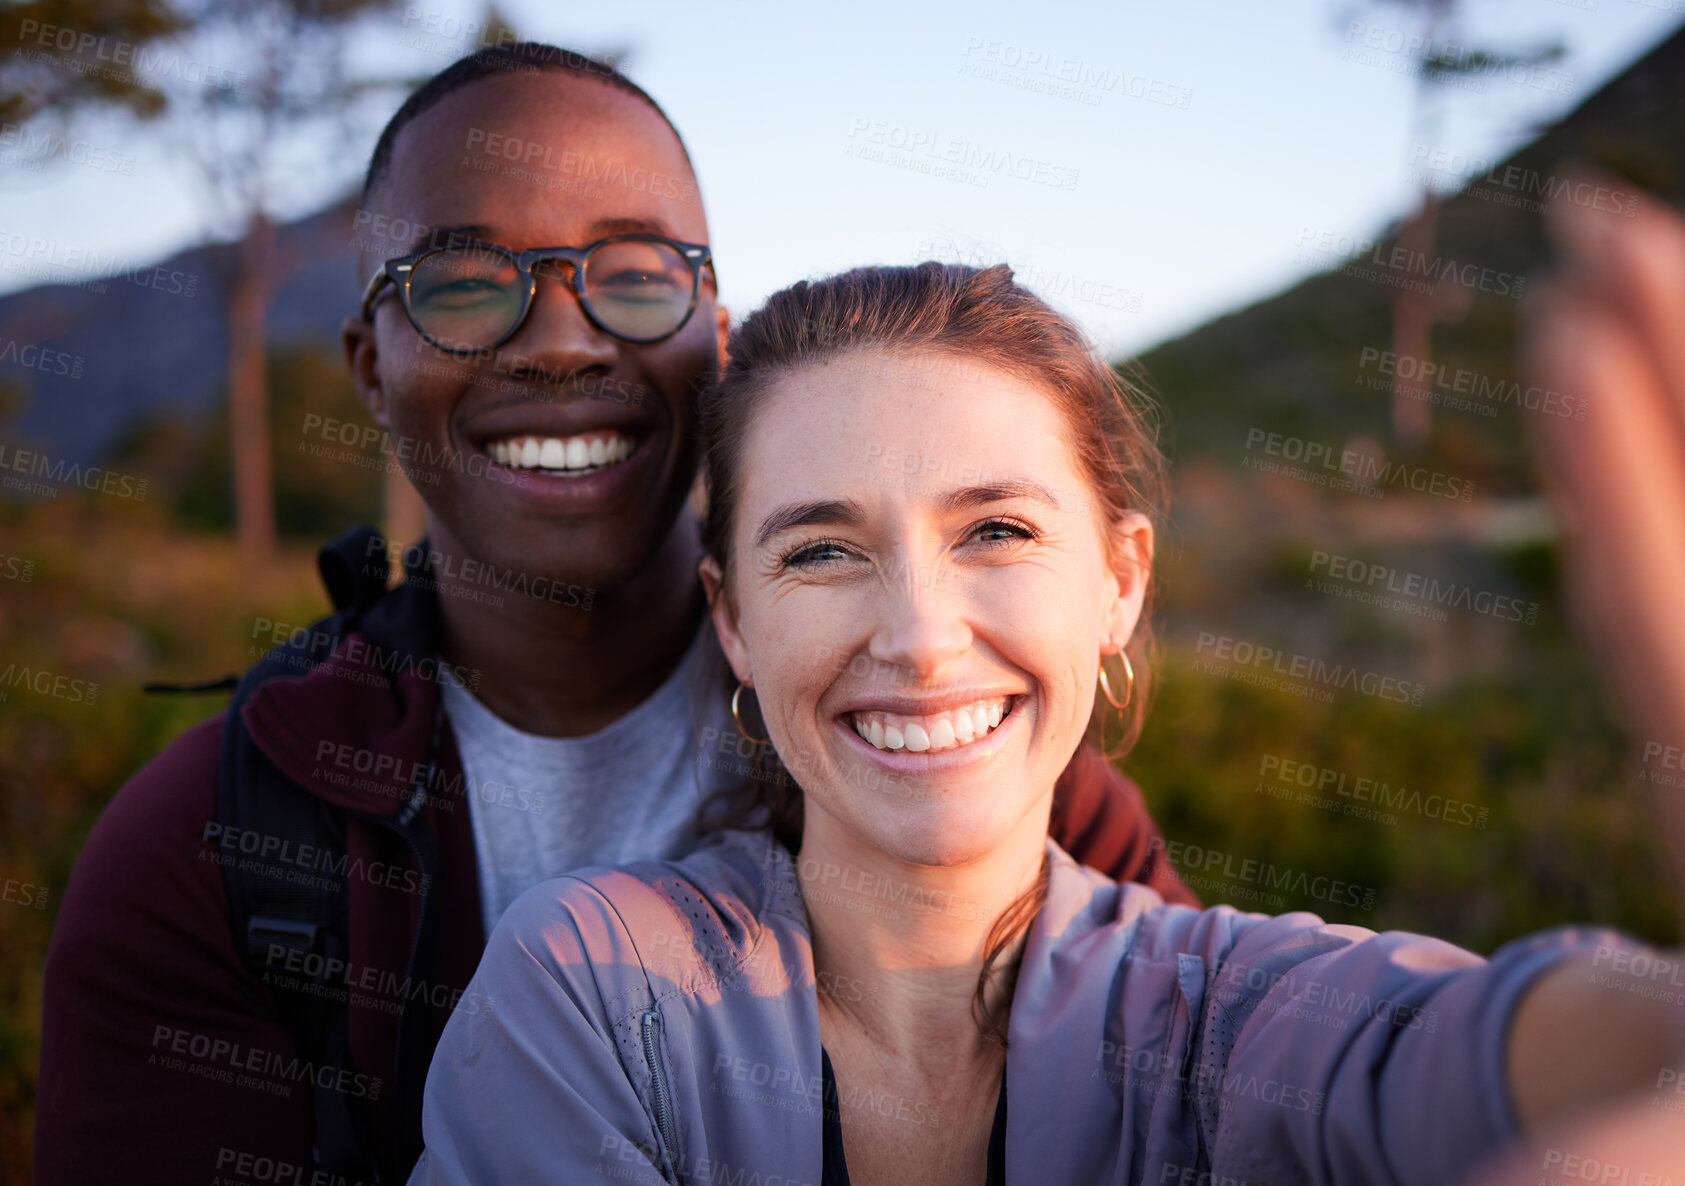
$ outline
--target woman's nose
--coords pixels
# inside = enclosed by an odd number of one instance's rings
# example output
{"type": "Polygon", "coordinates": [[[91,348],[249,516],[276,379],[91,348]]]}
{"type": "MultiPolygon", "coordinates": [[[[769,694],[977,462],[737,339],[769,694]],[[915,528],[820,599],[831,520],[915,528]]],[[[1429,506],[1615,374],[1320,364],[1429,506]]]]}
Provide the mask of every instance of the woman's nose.
{"type": "Polygon", "coordinates": [[[973,636],[969,621],[969,603],[965,587],[952,568],[930,563],[910,569],[882,584],[882,618],[872,637],[869,650],[874,660],[904,668],[921,679],[937,674],[946,663],[970,650],[973,636]]]}

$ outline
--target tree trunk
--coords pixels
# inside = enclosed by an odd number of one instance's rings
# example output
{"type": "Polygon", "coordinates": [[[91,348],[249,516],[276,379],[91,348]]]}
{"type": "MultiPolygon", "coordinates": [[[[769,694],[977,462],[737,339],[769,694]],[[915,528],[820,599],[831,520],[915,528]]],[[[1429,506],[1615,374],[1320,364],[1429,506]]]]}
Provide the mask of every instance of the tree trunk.
{"type": "Polygon", "coordinates": [[[275,230],[268,218],[260,211],[253,216],[244,239],[237,246],[229,308],[229,358],[230,440],[237,550],[242,587],[248,595],[260,592],[277,551],[266,361],[265,323],[271,294],[275,230]]]}

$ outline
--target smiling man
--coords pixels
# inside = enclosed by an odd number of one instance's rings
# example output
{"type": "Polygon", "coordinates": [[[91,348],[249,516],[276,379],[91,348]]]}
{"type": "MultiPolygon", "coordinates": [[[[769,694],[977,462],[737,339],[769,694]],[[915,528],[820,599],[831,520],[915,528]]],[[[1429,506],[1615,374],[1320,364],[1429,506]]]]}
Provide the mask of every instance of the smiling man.
{"type": "MultiPolygon", "coordinates": [[[[351,533],[324,551],[323,571],[344,613],[308,633],[322,651],[241,687],[234,710],[187,731],[119,791],[94,828],[70,882],[48,960],[36,1150],[38,1181],[402,1180],[420,1152],[420,1088],[439,1033],[454,1010],[494,1014],[500,1003],[463,994],[494,922],[524,888],[574,867],[677,855],[699,839],[701,806],[753,773],[705,606],[698,524],[686,504],[697,474],[696,392],[718,374],[727,325],[692,167],[680,137],[651,98],[611,68],[555,47],[521,44],[483,51],[451,66],[406,100],[376,145],[357,222],[367,297],[344,328],[345,358],[366,405],[427,504],[428,540],[405,553],[406,581],[385,591],[386,547],[377,535],[351,533]]],[[[1052,834],[1081,861],[1191,901],[1164,863],[1137,789],[1086,747],[1062,775],[1052,834]]]]}

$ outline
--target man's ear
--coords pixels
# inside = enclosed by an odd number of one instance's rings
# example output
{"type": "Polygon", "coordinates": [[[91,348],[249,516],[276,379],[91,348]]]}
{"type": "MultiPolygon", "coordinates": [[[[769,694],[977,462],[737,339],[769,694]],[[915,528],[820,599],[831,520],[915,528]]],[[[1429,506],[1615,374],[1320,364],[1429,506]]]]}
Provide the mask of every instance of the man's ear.
{"type": "Polygon", "coordinates": [[[722,372],[727,364],[730,324],[730,314],[728,309],[716,303],[714,310],[718,343],[719,360],[722,372]]]}
{"type": "Polygon", "coordinates": [[[723,573],[711,554],[700,561],[699,570],[710,606],[710,614],[723,651],[738,679],[747,683],[752,682],[752,670],[747,647],[740,632],[735,604],[724,583],[723,573]]]}
{"type": "Polygon", "coordinates": [[[374,420],[383,428],[389,428],[385,393],[379,376],[378,357],[374,328],[371,323],[356,316],[342,322],[342,343],[346,365],[356,387],[360,399],[374,420]]]}
{"type": "Polygon", "coordinates": [[[1128,512],[1112,526],[1108,539],[1108,571],[1105,583],[1101,649],[1103,654],[1114,653],[1125,646],[1134,632],[1143,609],[1150,584],[1154,545],[1154,532],[1151,522],[1139,512],[1128,512]]]}

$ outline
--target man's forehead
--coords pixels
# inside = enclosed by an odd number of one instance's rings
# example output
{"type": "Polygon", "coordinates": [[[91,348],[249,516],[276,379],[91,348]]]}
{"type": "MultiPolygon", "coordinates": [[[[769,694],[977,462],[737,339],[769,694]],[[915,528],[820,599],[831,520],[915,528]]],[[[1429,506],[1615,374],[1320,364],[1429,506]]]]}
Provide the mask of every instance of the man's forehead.
{"type": "Polygon", "coordinates": [[[402,127],[394,142],[391,163],[370,208],[418,226],[507,223],[563,217],[580,224],[626,223],[688,239],[706,238],[696,181],[678,138],[658,112],[634,95],[591,78],[545,70],[478,80],[450,93],[402,127]]]}

